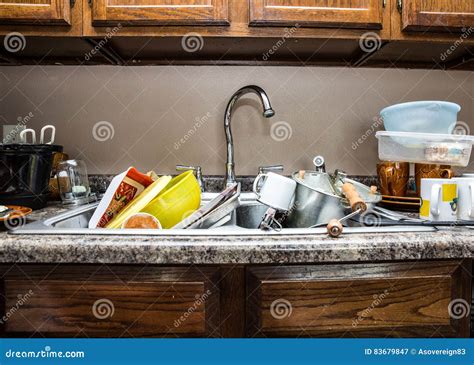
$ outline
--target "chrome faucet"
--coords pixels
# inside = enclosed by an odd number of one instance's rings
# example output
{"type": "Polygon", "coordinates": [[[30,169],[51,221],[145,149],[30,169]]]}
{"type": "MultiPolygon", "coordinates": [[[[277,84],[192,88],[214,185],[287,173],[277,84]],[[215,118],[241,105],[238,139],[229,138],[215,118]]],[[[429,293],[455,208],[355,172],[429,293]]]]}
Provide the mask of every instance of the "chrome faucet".
{"type": "Polygon", "coordinates": [[[234,150],[232,133],[231,130],[231,119],[234,106],[240,97],[248,93],[254,93],[258,95],[263,105],[263,116],[268,119],[276,114],[272,108],[268,97],[264,90],[258,86],[250,85],[242,88],[234,93],[227,105],[224,118],[224,123],[227,145],[227,156],[226,169],[225,186],[227,187],[236,182],[235,175],[234,150]]]}

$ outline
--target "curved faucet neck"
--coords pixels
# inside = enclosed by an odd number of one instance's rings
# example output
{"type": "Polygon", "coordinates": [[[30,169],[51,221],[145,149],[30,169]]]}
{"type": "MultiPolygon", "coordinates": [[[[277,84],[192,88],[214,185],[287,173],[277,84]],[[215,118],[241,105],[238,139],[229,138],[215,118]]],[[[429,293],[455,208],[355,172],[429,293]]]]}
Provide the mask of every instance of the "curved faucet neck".
{"type": "Polygon", "coordinates": [[[227,153],[226,170],[225,185],[226,187],[236,182],[235,174],[234,151],[233,140],[231,128],[231,122],[233,110],[236,103],[243,95],[250,93],[255,93],[259,98],[263,106],[263,117],[269,118],[273,116],[274,112],[272,108],[268,97],[264,90],[260,87],[255,85],[248,85],[235,92],[229,101],[226,108],[224,118],[224,125],[227,144],[227,153]]]}

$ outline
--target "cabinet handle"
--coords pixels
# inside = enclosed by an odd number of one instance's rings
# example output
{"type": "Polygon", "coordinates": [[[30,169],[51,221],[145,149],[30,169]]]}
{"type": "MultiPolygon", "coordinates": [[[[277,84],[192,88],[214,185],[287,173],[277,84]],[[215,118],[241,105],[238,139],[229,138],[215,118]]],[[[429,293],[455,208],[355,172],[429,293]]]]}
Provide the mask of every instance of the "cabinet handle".
{"type": "Polygon", "coordinates": [[[402,0],[397,0],[397,7],[400,14],[402,13],[403,5],[403,4],[402,0]]]}
{"type": "Polygon", "coordinates": [[[75,4],[75,0],[70,0],[70,7],[73,8],[75,4]]]}
{"type": "Polygon", "coordinates": [[[382,0],[383,9],[384,7],[385,9],[387,2],[387,0],[382,0]]]}

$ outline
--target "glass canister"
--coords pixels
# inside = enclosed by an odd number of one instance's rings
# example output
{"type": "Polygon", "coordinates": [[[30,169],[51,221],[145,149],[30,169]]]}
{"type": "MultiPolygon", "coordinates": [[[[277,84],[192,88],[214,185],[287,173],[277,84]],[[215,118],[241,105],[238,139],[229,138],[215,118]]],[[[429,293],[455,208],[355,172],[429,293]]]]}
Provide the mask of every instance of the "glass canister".
{"type": "Polygon", "coordinates": [[[57,176],[60,196],[63,203],[68,204],[80,204],[89,202],[90,189],[86,165],[84,161],[80,160],[67,160],[59,163],[57,171],[57,176]]]}

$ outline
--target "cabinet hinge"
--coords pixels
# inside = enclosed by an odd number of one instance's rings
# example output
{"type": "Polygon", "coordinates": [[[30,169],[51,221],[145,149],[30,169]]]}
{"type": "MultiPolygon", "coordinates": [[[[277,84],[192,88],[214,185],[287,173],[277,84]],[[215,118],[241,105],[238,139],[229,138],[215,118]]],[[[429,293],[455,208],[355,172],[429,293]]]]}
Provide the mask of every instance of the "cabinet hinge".
{"type": "Polygon", "coordinates": [[[73,8],[75,4],[75,0],[70,0],[70,7],[73,8]]]}
{"type": "Polygon", "coordinates": [[[387,2],[387,0],[382,0],[383,9],[384,7],[385,9],[387,2]]]}
{"type": "Polygon", "coordinates": [[[403,4],[402,0],[397,0],[397,7],[400,14],[402,13],[403,5],[403,4]]]}
{"type": "Polygon", "coordinates": [[[88,0],[88,4],[91,8],[92,6],[92,1],[94,0],[88,0]]]}

